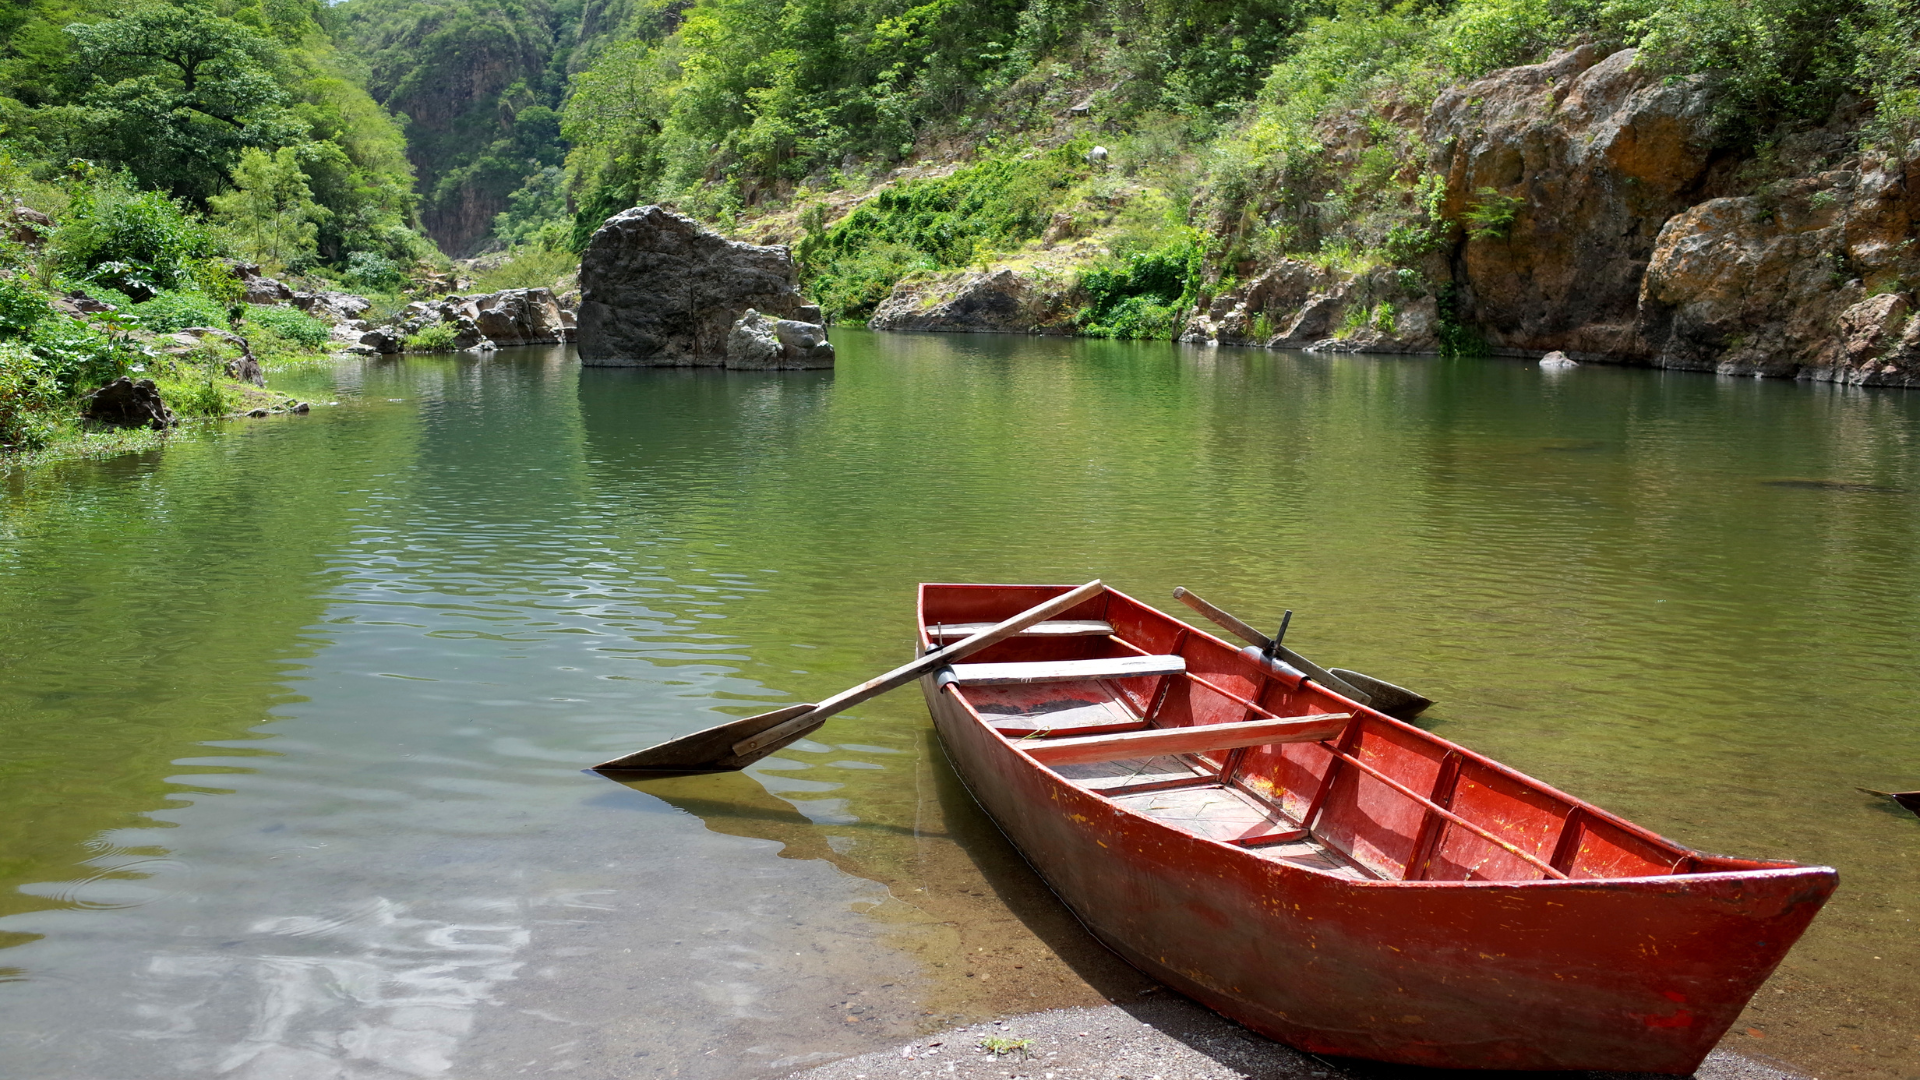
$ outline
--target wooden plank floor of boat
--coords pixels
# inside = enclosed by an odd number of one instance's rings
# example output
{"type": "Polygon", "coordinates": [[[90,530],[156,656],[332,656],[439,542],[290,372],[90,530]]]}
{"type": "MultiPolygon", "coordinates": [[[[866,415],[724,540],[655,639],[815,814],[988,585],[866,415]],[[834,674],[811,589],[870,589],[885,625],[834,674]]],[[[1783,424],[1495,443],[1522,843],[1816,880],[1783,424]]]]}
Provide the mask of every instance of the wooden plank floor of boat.
{"type": "Polygon", "coordinates": [[[1377,876],[1307,835],[1277,843],[1259,844],[1259,836],[1300,832],[1299,823],[1273,809],[1255,795],[1221,783],[1180,756],[1159,757],[1057,766],[1054,772],[1075,785],[1106,796],[1125,809],[1202,838],[1244,845],[1243,850],[1262,858],[1357,880],[1376,880],[1377,876]]]}

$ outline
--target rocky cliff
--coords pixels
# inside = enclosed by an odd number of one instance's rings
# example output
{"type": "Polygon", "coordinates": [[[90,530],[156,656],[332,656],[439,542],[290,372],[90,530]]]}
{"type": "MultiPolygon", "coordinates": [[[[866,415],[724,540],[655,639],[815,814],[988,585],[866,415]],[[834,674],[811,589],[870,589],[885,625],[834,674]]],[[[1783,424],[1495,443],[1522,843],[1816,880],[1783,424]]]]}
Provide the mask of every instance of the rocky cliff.
{"type": "MultiPolygon", "coordinates": [[[[1761,156],[1717,150],[1715,84],[1705,77],[1661,78],[1648,72],[1631,48],[1610,53],[1585,45],[1535,65],[1506,69],[1443,91],[1425,109],[1400,109],[1401,145],[1422,148],[1421,172],[1436,180],[1430,249],[1412,265],[1354,268],[1299,256],[1243,267],[1238,281],[1201,298],[1180,337],[1190,341],[1341,351],[1438,352],[1447,339],[1502,355],[1535,356],[1560,350],[1579,360],[1876,385],[1920,385],[1920,319],[1911,319],[1920,270],[1920,141],[1892,154],[1858,154],[1861,104],[1845,101],[1825,126],[1785,133],[1761,156]]],[[[1070,332],[1076,299],[1069,288],[1004,267],[903,280],[871,323],[885,329],[1070,332]]],[[[1334,159],[1356,162],[1380,134],[1336,121],[1320,132],[1334,159]]]]}

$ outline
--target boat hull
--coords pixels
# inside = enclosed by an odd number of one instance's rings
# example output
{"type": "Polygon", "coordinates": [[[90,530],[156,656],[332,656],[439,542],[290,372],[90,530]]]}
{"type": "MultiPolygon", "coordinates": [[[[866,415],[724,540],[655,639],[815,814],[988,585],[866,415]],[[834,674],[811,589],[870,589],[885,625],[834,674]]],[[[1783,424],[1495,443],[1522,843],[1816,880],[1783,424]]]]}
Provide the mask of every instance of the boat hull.
{"type": "Polygon", "coordinates": [[[1255,1031],[1304,1050],[1431,1067],[1692,1073],[1824,904],[1837,879],[1827,868],[1785,866],[1751,871],[1633,878],[1520,881],[1359,881],[1279,863],[1134,813],[1055,774],[987,726],[952,687],[928,676],[921,685],[948,756],[978,802],[1061,899],[1102,942],[1143,971],[1255,1031]]]}

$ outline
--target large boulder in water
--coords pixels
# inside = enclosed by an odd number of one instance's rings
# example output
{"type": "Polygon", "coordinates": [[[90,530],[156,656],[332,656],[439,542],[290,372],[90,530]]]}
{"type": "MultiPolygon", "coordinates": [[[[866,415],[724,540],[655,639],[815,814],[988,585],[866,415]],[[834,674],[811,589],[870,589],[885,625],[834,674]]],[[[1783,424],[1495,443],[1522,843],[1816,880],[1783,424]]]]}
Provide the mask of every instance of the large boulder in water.
{"type": "Polygon", "coordinates": [[[797,272],[787,248],[729,241],[687,217],[654,205],[627,210],[607,220],[593,237],[581,260],[578,349],[583,364],[603,366],[725,366],[729,332],[746,311],[812,324],[820,323],[819,309],[808,304],[797,289],[797,272]]]}

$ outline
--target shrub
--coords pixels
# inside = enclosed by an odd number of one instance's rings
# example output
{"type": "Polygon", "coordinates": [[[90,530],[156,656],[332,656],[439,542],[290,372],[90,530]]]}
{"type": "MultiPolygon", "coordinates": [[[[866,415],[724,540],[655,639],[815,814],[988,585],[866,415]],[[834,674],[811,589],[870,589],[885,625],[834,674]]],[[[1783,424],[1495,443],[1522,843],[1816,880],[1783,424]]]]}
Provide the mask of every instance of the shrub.
{"type": "Polygon", "coordinates": [[[1475,200],[1462,212],[1467,232],[1473,239],[1500,239],[1507,235],[1520,207],[1524,205],[1524,198],[1503,195],[1492,187],[1481,187],[1475,191],[1475,200]]]}
{"type": "Polygon", "coordinates": [[[993,158],[959,170],[946,177],[907,181],[890,187],[823,232],[809,232],[796,251],[808,288],[830,318],[865,317],[896,281],[914,271],[959,268],[1041,234],[1070,186],[1086,174],[1086,142],[1075,142],[1031,157],[1011,156],[993,158]]]}
{"type": "Polygon", "coordinates": [[[75,185],[66,216],[54,231],[51,247],[60,265],[74,276],[114,288],[138,299],[157,292],[193,287],[208,271],[196,265],[227,253],[214,233],[161,191],[136,191],[126,176],[96,171],[75,185]]]}
{"type": "Polygon", "coordinates": [[[246,314],[247,321],[264,328],[291,342],[308,349],[316,349],[325,346],[331,338],[331,329],[328,324],[288,306],[252,307],[246,314]]]}
{"type": "Polygon", "coordinates": [[[64,399],[58,380],[45,361],[23,340],[0,341],[0,447],[12,450],[36,449],[45,445],[55,427],[49,412],[64,399]]]}
{"type": "Polygon", "coordinates": [[[1170,340],[1180,329],[1182,317],[1197,294],[1204,265],[1204,245],[1197,234],[1189,233],[1155,250],[1135,253],[1113,265],[1092,269],[1082,274],[1078,284],[1090,302],[1077,316],[1082,332],[1091,336],[1170,340]]]}
{"type": "Polygon", "coordinates": [[[129,320],[148,330],[158,333],[169,333],[196,326],[229,328],[228,312],[225,305],[203,293],[182,291],[162,291],[151,300],[136,304],[128,314],[129,320]]]}
{"type": "Polygon", "coordinates": [[[407,275],[400,265],[385,255],[370,251],[356,251],[348,256],[346,267],[340,276],[342,283],[349,287],[365,291],[384,293],[396,292],[407,284],[407,275]]]}
{"type": "Polygon", "coordinates": [[[419,331],[406,337],[403,342],[404,350],[410,352],[437,352],[454,351],[456,347],[457,331],[450,323],[438,323],[426,327],[419,331]]]}
{"type": "Polygon", "coordinates": [[[527,247],[514,250],[507,262],[477,274],[474,283],[477,291],[494,292],[508,289],[553,287],[561,278],[578,270],[578,256],[563,250],[527,247]]]}

